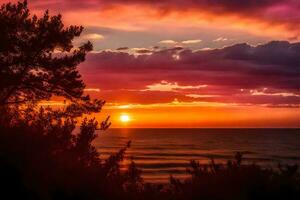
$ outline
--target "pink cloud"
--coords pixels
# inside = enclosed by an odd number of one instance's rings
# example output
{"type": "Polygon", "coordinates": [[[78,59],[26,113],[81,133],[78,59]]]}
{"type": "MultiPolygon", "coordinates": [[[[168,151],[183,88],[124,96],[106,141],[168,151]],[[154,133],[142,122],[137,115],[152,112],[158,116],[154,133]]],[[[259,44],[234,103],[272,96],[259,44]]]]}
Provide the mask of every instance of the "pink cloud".
{"type": "Polygon", "coordinates": [[[198,101],[222,102],[226,103],[261,104],[275,105],[300,104],[300,67],[300,43],[274,42],[256,46],[252,46],[245,44],[239,44],[221,49],[217,49],[202,51],[192,51],[188,49],[178,48],[174,48],[154,51],[150,54],[137,56],[124,52],[111,52],[105,51],[97,53],[89,54],[86,62],[81,65],[80,69],[86,82],[89,87],[99,87],[103,90],[98,95],[112,102],[122,102],[149,103],[170,102],[176,98],[182,101],[194,101],[196,96],[198,101]],[[253,95],[252,91],[259,91],[264,88],[269,88],[265,95],[253,95]],[[174,59],[174,54],[178,55],[180,59],[174,59]],[[284,94],[294,94],[292,95],[282,95],[284,94]],[[208,87],[199,87],[204,85],[208,87]]]}
{"type": "MultiPolygon", "coordinates": [[[[296,0],[260,0],[252,1],[229,0],[225,1],[189,0],[163,0],[159,1],[139,0],[87,0],[83,1],[75,0],[30,0],[29,5],[35,13],[48,9],[53,13],[62,13],[65,20],[69,23],[76,23],[86,26],[100,26],[130,30],[150,29],[159,23],[161,27],[168,27],[169,30],[174,26],[178,28],[180,26],[175,26],[176,22],[182,26],[187,23],[193,26],[205,25],[222,26],[229,26],[234,23],[234,27],[241,28],[256,33],[265,35],[267,34],[281,36],[292,39],[297,39],[299,35],[300,7],[300,2],[296,0]]],[[[3,4],[8,1],[0,0],[3,4]]]]}

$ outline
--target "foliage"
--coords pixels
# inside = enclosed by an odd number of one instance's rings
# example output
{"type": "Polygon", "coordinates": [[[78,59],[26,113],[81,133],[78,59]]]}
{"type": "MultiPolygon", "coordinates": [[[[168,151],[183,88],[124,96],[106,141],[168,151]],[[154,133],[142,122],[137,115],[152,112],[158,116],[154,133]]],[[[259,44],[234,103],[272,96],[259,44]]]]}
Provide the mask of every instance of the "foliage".
{"type": "Polygon", "coordinates": [[[71,118],[63,118],[50,108],[46,109],[42,108],[37,112],[34,110],[26,109],[27,115],[14,116],[14,121],[9,124],[0,124],[0,161],[1,187],[2,193],[10,191],[9,195],[16,195],[25,199],[30,199],[34,197],[40,199],[82,199],[91,199],[108,196],[113,199],[117,198],[127,190],[127,185],[131,185],[133,181],[139,179],[134,177],[135,165],[130,166],[128,172],[120,172],[119,162],[123,160],[125,151],[130,146],[127,145],[117,153],[111,156],[106,160],[101,160],[99,153],[92,143],[97,136],[95,130],[104,130],[98,124],[95,119],[88,120],[84,119],[79,129],[76,130],[76,122],[71,118]],[[116,195],[114,191],[120,191],[116,195]]]}
{"type": "Polygon", "coordinates": [[[171,177],[168,185],[145,183],[141,177],[141,170],[138,169],[133,161],[124,172],[120,168],[120,162],[124,159],[124,154],[130,143],[118,152],[105,160],[100,159],[100,154],[92,144],[97,135],[95,131],[99,129],[98,124],[94,119],[89,120],[85,119],[77,131],[73,119],[61,120],[49,109],[42,109],[38,112],[28,111],[26,118],[15,118],[14,124],[0,125],[0,177],[1,195],[9,195],[13,198],[32,199],[120,199],[147,200],[154,199],[161,200],[170,199],[174,200],[193,199],[227,200],[276,199],[299,199],[300,191],[300,178],[297,166],[279,166],[278,170],[265,168],[255,164],[242,164],[242,154],[237,154],[235,161],[228,161],[227,165],[215,163],[213,159],[211,164],[200,164],[196,161],[191,161],[190,166],[186,171],[192,176],[184,181],[171,177]]]}
{"type": "Polygon", "coordinates": [[[89,42],[85,43],[78,47],[73,47],[73,39],[80,36],[84,28],[80,26],[73,26],[65,27],[62,21],[62,15],[50,16],[47,10],[41,18],[35,15],[31,15],[26,1],[15,4],[8,3],[2,5],[0,9],[0,101],[0,107],[12,105],[36,102],[49,99],[53,96],[61,96],[71,101],[70,109],[79,111],[72,113],[80,115],[83,112],[99,112],[104,102],[99,100],[91,100],[89,96],[83,94],[85,86],[77,69],[77,65],[84,61],[86,53],[92,50],[92,44],[89,42]]]}
{"type": "Polygon", "coordinates": [[[234,200],[267,199],[299,199],[300,195],[300,178],[297,165],[289,166],[280,166],[278,170],[268,168],[264,168],[255,164],[242,164],[242,154],[237,153],[235,157],[235,161],[228,161],[226,165],[222,164],[216,164],[213,159],[210,165],[205,165],[195,161],[191,161],[190,168],[186,170],[191,176],[191,178],[184,181],[177,180],[171,177],[170,182],[171,188],[175,199],[201,199],[205,200],[207,199],[211,200],[228,199],[234,200]]]}

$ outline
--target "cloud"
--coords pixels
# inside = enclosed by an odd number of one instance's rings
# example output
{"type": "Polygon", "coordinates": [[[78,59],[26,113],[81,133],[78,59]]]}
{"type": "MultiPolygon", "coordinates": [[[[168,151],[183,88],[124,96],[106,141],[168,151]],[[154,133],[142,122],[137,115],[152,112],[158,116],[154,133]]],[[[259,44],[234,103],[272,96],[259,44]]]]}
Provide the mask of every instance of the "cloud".
{"type": "Polygon", "coordinates": [[[146,86],[147,89],[141,90],[144,91],[173,91],[189,89],[198,89],[207,87],[207,85],[194,85],[196,86],[188,85],[180,85],[176,82],[173,83],[165,81],[161,81],[160,83],[156,83],[149,85],[146,86]]]}
{"type": "MultiPolygon", "coordinates": [[[[296,0],[261,0],[251,1],[229,0],[225,1],[189,0],[176,0],[160,1],[138,0],[113,0],[109,1],[105,0],[90,0],[82,1],[76,0],[72,1],[50,0],[39,1],[37,0],[31,0],[28,5],[36,11],[48,9],[53,12],[59,13],[63,13],[68,22],[82,24],[90,26],[100,26],[101,23],[104,26],[130,30],[149,29],[153,24],[162,23],[161,27],[170,28],[175,24],[188,25],[198,27],[209,24],[215,24],[215,26],[223,26],[233,27],[264,35],[274,35],[297,40],[299,35],[300,2],[296,0]]],[[[8,1],[0,0],[3,3],[8,1]]]]}
{"type": "Polygon", "coordinates": [[[144,104],[107,104],[106,109],[124,109],[128,110],[132,109],[155,108],[162,108],[175,107],[192,107],[190,108],[197,107],[205,107],[203,108],[212,107],[223,107],[230,106],[234,107],[239,105],[235,104],[231,104],[221,103],[214,102],[216,103],[209,102],[197,101],[188,102],[178,101],[179,100],[175,98],[173,101],[164,103],[144,104]]]}
{"type": "Polygon", "coordinates": [[[120,47],[115,50],[121,51],[125,50],[129,50],[129,48],[127,47],[120,47]]]}
{"type": "Polygon", "coordinates": [[[153,51],[149,49],[145,48],[132,48],[131,51],[132,49],[135,53],[140,54],[151,54],[153,51]]]}
{"type": "Polygon", "coordinates": [[[86,34],[82,36],[84,39],[93,40],[100,40],[104,39],[104,36],[100,34],[94,33],[90,33],[92,34],[86,34]]]}
{"type": "Polygon", "coordinates": [[[300,97],[300,94],[297,94],[289,92],[267,92],[267,88],[265,88],[261,90],[250,90],[251,95],[256,96],[274,96],[289,97],[300,97]]]}
{"type": "Polygon", "coordinates": [[[115,51],[117,52],[104,51],[97,53],[92,53],[87,56],[87,61],[80,65],[80,70],[87,85],[98,85],[102,88],[100,97],[112,102],[119,101],[123,102],[134,101],[138,103],[168,102],[175,98],[186,101],[192,101],[196,97],[204,101],[208,101],[228,103],[271,105],[285,105],[289,104],[293,105],[300,104],[300,98],[295,95],[300,95],[300,43],[291,43],[284,41],[275,41],[256,46],[252,46],[247,44],[238,44],[220,49],[214,49],[202,51],[194,51],[180,47],[162,49],[158,49],[149,54],[133,55],[127,52],[115,51]],[[269,88],[261,93],[260,88],[269,88]],[[191,96],[191,94],[197,94],[202,96],[191,96]],[[180,59],[173,59],[176,55],[180,59]],[[249,90],[258,91],[250,93],[249,90]],[[202,87],[207,84],[210,87],[202,87]]]}
{"type": "Polygon", "coordinates": [[[180,42],[183,44],[196,44],[201,42],[203,41],[199,39],[195,39],[193,40],[188,40],[180,42]]]}
{"type": "Polygon", "coordinates": [[[158,43],[163,44],[176,45],[180,44],[187,45],[196,44],[202,42],[202,40],[198,39],[194,39],[192,40],[177,41],[173,40],[163,40],[158,43]]]}
{"type": "Polygon", "coordinates": [[[98,88],[85,88],[84,91],[89,92],[100,92],[100,89],[98,88]]]}
{"type": "Polygon", "coordinates": [[[218,37],[220,38],[216,38],[216,39],[212,41],[215,42],[223,42],[229,40],[227,38],[223,37],[218,37]]]}
{"type": "Polygon", "coordinates": [[[213,49],[209,47],[204,47],[206,48],[202,48],[196,51],[208,51],[213,49]]]}
{"type": "Polygon", "coordinates": [[[175,44],[179,43],[173,40],[163,40],[158,43],[165,44],[175,44]]]}
{"type": "Polygon", "coordinates": [[[219,95],[204,94],[189,94],[185,95],[185,96],[193,98],[206,98],[209,97],[207,98],[212,97],[219,97],[219,95]]]}

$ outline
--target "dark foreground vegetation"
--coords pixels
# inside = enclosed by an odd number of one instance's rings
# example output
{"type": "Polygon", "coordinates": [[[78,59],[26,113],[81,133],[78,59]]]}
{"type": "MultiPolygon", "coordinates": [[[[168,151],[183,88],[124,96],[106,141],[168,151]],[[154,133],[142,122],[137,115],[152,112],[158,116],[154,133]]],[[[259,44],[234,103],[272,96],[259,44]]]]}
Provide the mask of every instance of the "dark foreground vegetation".
{"type": "Polygon", "coordinates": [[[104,104],[102,100],[93,100],[83,92],[85,86],[76,68],[78,64],[84,61],[86,53],[92,50],[92,44],[88,42],[78,47],[74,47],[72,43],[73,39],[81,35],[82,27],[64,27],[60,16],[49,16],[48,11],[40,18],[30,15],[26,2],[15,4],[5,4],[0,9],[0,158],[0,199],[30,199],[45,200],[117,199],[182,200],[186,199],[209,200],[215,200],[300,199],[300,178],[297,166],[280,166],[276,169],[266,169],[254,164],[242,165],[242,154],[237,154],[234,161],[230,161],[225,165],[216,164],[212,159],[211,165],[200,165],[197,161],[192,161],[187,171],[191,176],[188,180],[180,180],[170,177],[170,183],[162,185],[145,183],[141,176],[141,172],[132,162],[125,171],[121,171],[119,165],[129,144],[125,145],[119,152],[105,160],[100,160],[100,154],[92,143],[97,136],[95,130],[106,130],[110,124],[108,120],[99,123],[94,119],[86,119],[81,122],[80,129],[76,132],[77,121],[82,115],[99,112],[104,104]],[[38,103],[43,100],[47,100],[63,96],[67,104],[62,108],[39,107],[38,103]],[[61,53],[54,53],[57,49],[61,53]]]}
{"type": "Polygon", "coordinates": [[[201,165],[195,161],[191,161],[190,167],[186,170],[192,177],[183,181],[171,177],[169,183],[164,185],[144,183],[141,177],[141,171],[136,168],[133,162],[126,171],[120,171],[119,163],[123,158],[127,146],[120,150],[117,154],[113,155],[106,160],[100,160],[98,151],[90,144],[96,136],[95,131],[97,124],[94,120],[82,122],[79,134],[74,134],[74,124],[68,120],[63,122],[52,113],[41,109],[39,113],[29,112],[26,118],[17,119],[11,124],[1,124],[0,131],[0,186],[1,196],[7,196],[11,199],[136,199],[163,200],[167,199],[182,200],[187,199],[224,200],[291,199],[300,199],[300,179],[297,166],[281,166],[277,169],[265,169],[257,165],[243,165],[241,154],[237,154],[235,161],[230,161],[225,165],[212,163],[208,165],[201,165]]]}

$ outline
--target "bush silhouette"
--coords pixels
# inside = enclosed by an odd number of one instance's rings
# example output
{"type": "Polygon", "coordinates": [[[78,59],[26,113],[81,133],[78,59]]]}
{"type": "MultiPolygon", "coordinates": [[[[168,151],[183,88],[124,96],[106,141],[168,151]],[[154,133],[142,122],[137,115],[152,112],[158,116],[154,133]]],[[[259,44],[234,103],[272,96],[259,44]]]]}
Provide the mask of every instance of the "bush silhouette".
{"type": "Polygon", "coordinates": [[[242,154],[237,153],[234,161],[228,161],[227,164],[216,164],[212,158],[211,164],[199,164],[199,162],[191,161],[190,167],[186,170],[191,176],[191,178],[184,181],[181,181],[171,177],[170,181],[171,187],[176,199],[230,199],[234,200],[259,199],[299,199],[300,191],[300,179],[297,165],[281,167],[277,170],[269,168],[263,168],[255,164],[242,164],[242,154]]]}
{"type": "MultiPolygon", "coordinates": [[[[24,191],[28,195],[34,196],[40,199],[82,199],[91,199],[108,196],[111,200],[123,196],[125,192],[135,184],[137,180],[141,180],[140,175],[135,167],[134,163],[130,165],[128,171],[122,172],[119,167],[119,162],[123,159],[125,151],[129,146],[127,145],[117,153],[111,156],[106,160],[101,160],[98,151],[92,144],[93,140],[97,137],[95,130],[98,129],[98,123],[93,119],[90,120],[84,119],[78,132],[74,131],[76,122],[70,118],[64,118],[64,122],[53,110],[41,108],[38,112],[27,110],[27,115],[23,118],[15,118],[13,124],[5,125],[1,124],[0,129],[0,157],[2,169],[1,172],[1,186],[7,186],[7,183],[12,183],[11,191],[17,191],[24,198],[24,191]],[[115,191],[120,192],[115,195],[115,191]]],[[[15,195],[18,193],[12,192],[10,193],[15,195]]],[[[4,193],[9,190],[3,190],[4,193]]]]}

